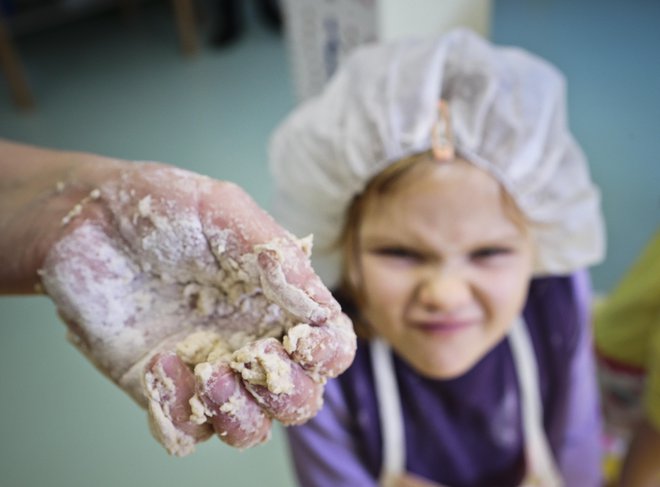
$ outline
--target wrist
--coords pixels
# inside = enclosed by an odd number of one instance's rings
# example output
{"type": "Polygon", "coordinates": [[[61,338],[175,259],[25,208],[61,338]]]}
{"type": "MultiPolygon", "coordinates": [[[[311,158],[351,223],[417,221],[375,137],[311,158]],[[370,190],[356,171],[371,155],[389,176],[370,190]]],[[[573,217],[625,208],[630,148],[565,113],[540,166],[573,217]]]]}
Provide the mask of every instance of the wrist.
{"type": "Polygon", "coordinates": [[[94,199],[95,189],[106,180],[119,173],[128,163],[90,154],[45,150],[16,145],[2,151],[2,163],[4,175],[0,185],[0,293],[27,294],[38,292],[38,272],[51,246],[67,233],[73,230],[80,221],[86,218],[103,218],[103,212],[94,199]]]}

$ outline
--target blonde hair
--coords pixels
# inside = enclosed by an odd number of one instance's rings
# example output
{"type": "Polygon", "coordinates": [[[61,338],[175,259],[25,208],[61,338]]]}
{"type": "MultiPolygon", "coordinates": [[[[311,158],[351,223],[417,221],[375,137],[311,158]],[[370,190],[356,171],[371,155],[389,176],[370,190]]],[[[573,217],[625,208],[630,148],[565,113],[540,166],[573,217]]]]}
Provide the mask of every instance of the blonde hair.
{"type": "MultiPolygon", "coordinates": [[[[335,245],[341,253],[341,268],[337,295],[347,313],[353,320],[357,334],[362,338],[369,339],[371,334],[366,322],[360,315],[359,310],[365,301],[359,257],[359,229],[366,210],[370,205],[376,204],[379,199],[387,196],[405,184],[415,180],[438,164],[453,164],[460,160],[437,162],[430,150],[398,160],[373,177],[367,184],[363,191],[354,197],[346,210],[343,227],[335,245]]],[[[509,193],[499,184],[504,211],[516,226],[526,232],[529,226],[525,216],[509,193]]]]}

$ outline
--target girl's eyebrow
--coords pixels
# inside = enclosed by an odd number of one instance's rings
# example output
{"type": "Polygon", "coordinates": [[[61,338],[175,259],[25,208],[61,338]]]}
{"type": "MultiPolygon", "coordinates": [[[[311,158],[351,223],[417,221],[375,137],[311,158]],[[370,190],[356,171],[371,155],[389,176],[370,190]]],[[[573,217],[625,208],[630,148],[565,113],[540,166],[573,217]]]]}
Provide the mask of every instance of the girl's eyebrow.
{"type": "MultiPolygon", "coordinates": [[[[419,235],[413,232],[407,231],[402,231],[398,234],[394,235],[387,233],[384,234],[378,231],[372,232],[374,231],[363,234],[363,241],[375,240],[379,242],[407,243],[423,242],[427,240],[424,235],[419,235]]],[[[516,240],[524,237],[524,233],[516,229],[507,229],[499,233],[494,232],[491,234],[484,235],[480,233],[474,240],[487,241],[495,241],[516,240]]]]}
{"type": "Polygon", "coordinates": [[[385,241],[375,239],[377,240],[367,240],[363,241],[361,247],[365,249],[371,250],[378,249],[394,247],[403,247],[410,246],[399,241],[395,242],[390,240],[385,241]]]}
{"type": "Polygon", "coordinates": [[[408,245],[420,242],[422,240],[413,236],[408,233],[403,233],[394,236],[387,234],[385,235],[377,233],[371,233],[363,236],[362,241],[364,244],[373,245],[408,245]]]}
{"type": "Polygon", "coordinates": [[[506,232],[506,233],[490,235],[480,239],[484,242],[505,242],[517,240],[524,238],[524,234],[520,232],[506,232]]]}

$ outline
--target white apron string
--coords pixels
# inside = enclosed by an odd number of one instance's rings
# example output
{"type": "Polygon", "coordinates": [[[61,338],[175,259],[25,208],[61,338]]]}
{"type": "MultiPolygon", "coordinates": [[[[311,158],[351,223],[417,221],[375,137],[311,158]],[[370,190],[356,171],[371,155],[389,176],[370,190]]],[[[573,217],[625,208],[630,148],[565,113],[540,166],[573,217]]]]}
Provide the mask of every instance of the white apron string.
{"type": "Polygon", "coordinates": [[[383,455],[380,482],[380,486],[386,486],[388,477],[405,472],[405,443],[404,428],[402,418],[401,403],[398,399],[399,397],[398,386],[395,374],[391,350],[388,344],[381,339],[377,338],[371,341],[370,347],[372,367],[374,372],[375,387],[379,410],[382,441],[382,451],[383,455]]]}
{"type": "MultiPolygon", "coordinates": [[[[545,487],[559,487],[563,485],[544,431],[542,417],[542,406],[536,359],[524,320],[521,318],[516,321],[509,335],[520,390],[527,471],[522,487],[540,486],[545,487]]],[[[372,368],[374,372],[376,393],[379,409],[383,454],[383,463],[380,479],[380,486],[387,486],[389,478],[405,472],[405,437],[401,407],[391,351],[389,345],[380,339],[374,339],[370,344],[372,368]]]]}
{"type": "Polygon", "coordinates": [[[525,441],[525,450],[527,466],[527,471],[523,486],[533,486],[558,487],[564,485],[555,463],[552,452],[548,443],[543,424],[543,410],[539,380],[538,366],[526,325],[522,318],[519,318],[510,331],[509,337],[517,375],[522,403],[523,429],[525,441]]]}

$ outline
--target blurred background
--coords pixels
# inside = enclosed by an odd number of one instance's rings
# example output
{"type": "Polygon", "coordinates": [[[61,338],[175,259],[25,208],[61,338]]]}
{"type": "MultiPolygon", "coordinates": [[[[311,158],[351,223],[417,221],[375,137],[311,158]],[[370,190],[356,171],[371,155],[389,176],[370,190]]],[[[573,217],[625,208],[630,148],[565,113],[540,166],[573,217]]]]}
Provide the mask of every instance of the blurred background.
{"type": "MultiPolygon", "coordinates": [[[[236,1],[240,22],[226,23],[231,16],[219,0],[121,0],[114,2],[107,0],[0,0],[7,33],[30,91],[22,100],[27,109],[12,101],[9,77],[0,78],[0,137],[42,146],[87,151],[133,160],[158,160],[240,184],[266,209],[272,195],[266,164],[268,134],[301,97],[292,68],[292,52],[274,16],[257,1],[236,1]],[[192,11],[195,23],[186,20],[192,11]]],[[[277,428],[270,443],[242,453],[213,440],[199,446],[196,454],[184,459],[170,457],[149,435],[145,413],[105,379],[65,340],[65,330],[46,298],[14,297],[0,299],[0,486],[177,486],[181,485],[294,486],[282,432],[277,428]]],[[[601,189],[608,236],[608,256],[591,274],[598,293],[609,292],[660,224],[660,2],[654,0],[579,2],[572,0],[495,0],[487,3],[487,31],[495,42],[522,46],[552,61],[567,75],[570,125],[590,160],[593,177],[601,189]]],[[[410,11],[414,1],[397,2],[390,13],[397,20],[396,7],[410,11]]],[[[370,9],[378,0],[354,2],[370,9]]],[[[336,54],[346,48],[339,42],[331,47],[336,54]]],[[[308,0],[307,4],[329,4],[329,0],[308,0]]]]}

